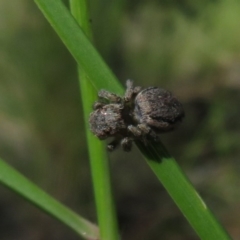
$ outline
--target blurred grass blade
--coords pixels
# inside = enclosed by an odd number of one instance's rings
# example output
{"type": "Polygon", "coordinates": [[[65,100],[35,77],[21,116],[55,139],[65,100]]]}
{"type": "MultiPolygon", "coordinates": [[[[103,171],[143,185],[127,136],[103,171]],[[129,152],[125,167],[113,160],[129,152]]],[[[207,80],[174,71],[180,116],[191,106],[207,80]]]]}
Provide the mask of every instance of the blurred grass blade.
{"type": "MultiPolygon", "coordinates": [[[[98,221],[100,232],[101,239],[108,240],[115,240],[119,239],[117,222],[113,199],[112,198],[110,175],[108,159],[106,155],[105,144],[99,141],[96,137],[91,134],[89,130],[88,121],[89,115],[92,110],[92,103],[97,99],[96,92],[89,80],[87,75],[83,69],[79,67],[78,69],[79,77],[79,81],[82,100],[85,123],[85,127],[87,136],[88,144],[91,166],[91,170],[93,182],[94,192],[97,210],[98,221]]],[[[71,0],[70,3],[71,12],[77,21],[88,38],[91,39],[92,34],[90,25],[89,21],[88,4],[88,0],[71,0]]]]}
{"type": "MultiPolygon", "coordinates": [[[[177,164],[169,155],[166,150],[157,144],[147,147],[138,142],[137,144],[147,160],[150,166],[157,176],[161,181],[174,200],[200,237],[207,240],[218,239],[224,240],[230,238],[225,231],[207,208],[204,203],[180,169],[177,164]]],[[[60,1],[52,0],[35,0],[39,7],[74,57],[78,63],[84,70],[89,77],[96,89],[105,88],[118,94],[122,94],[123,90],[120,84],[117,82],[115,77],[103,61],[86,37],[64,5],[60,1]]]]}
{"type": "Polygon", "coordinates": [[[77,233],[86,239],[98,239],[98,228],[93,224],[78,215],[68,208],[61,204],[61,203],[54,199],[45,192],[38,187],[10,166],[6,164],[3,160],[0,159],[0,182],[10,189],[17,193],[47,213],[60,221],[72,229],[77,233]]]}

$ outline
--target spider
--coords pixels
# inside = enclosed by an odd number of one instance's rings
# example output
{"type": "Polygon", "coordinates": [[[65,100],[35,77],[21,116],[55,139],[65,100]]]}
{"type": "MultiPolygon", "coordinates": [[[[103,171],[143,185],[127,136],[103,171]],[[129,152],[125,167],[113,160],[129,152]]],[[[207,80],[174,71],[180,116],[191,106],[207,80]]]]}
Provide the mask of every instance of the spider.
{"type": "Polygon", "coordinates": [[[118,96],[118,95],[105,90],[100,90],[98,93],[99,101],[95,102],[93,107],[94,111],[90,115],[89,121],[91,132],[101,140],[103,140],[113,136],[113,141],[107,145],[107,150],[113,151],[120,143],[124,151],[130,151],[132,147],[132,142],[137,139],[141,140],[146,144],[148,139],[156,141],[158,140],[158,133],[166,132],[173,130],[177,123],[181,121],[184,116],[184,111],[182,105],[169,91],[156,87],[149,87],[143,90],[140,86],[134,87],[132,80],[127,80],[126,85],[127,88],[123,97],[118,96]]]}

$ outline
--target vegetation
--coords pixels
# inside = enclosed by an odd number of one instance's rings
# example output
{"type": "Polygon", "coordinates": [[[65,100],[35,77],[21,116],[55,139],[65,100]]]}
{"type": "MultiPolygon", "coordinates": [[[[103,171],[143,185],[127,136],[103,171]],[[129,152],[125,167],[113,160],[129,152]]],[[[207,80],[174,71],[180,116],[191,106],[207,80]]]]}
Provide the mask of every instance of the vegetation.
{"type": "MultiPolygon", "coordinates": [[[[191,5],[187,2],[155,3],[114,1],[114,3],[91,1],[92,21],[95,43],[113,71],[124,83],[126,78],[136,79],[137,84],[145,86],[154,84],[171,90],[183,100],[187,116],[179,130],[170,134],[162,136],[162,140],[184,170],[210,207],[224,224],[232,236],[238,236],[238,156],[239,115],[238,106],[239,50],[238,11],[240,4],[236,1],[215,1],[191,5]]],[[[0,156],[56,198],[93,222],[97,222],[95,214],[87,152],[75,65],[71,57],[31,0],[18,2],[13,10],[6,0],[0,7],[2,21],[1,48],[1,107],[0,156]]],[[[155,239],[159,237],[170,239],[195,239],[196,235],[149,170],[137,151],[127,154],[119,151],[110,155],[110,167],[120,227],[120,234],[123,239],[155,239]]],[[[75,235],[42,214],[8,191],[2,189],[0,193],[0,203],[5,212],[6,220],[1,229],[1,239],[14,239],[20,235],[24,238],[79,239],[75,235]],[[9,212],[10,206],[14,206],[16,215],[9,212]],[[13,230],[21,225],[26,227],[21,228],[20,233],[13,230]],[[28,234],[30,228],[33,235],[28,234]]],[[[115,78],[104,64],[99,71],[92,72],[90,77],[96,89],[106,85],[111,89],[121,93],[122,87],[110,79],[115,78]],[[98,81],[100,73],[108,78],[108,82],[98,81]]],[[[176,171],[168,167],[159,169],[165,174],[158,176],[173,198],[178,186],[168,189],[169,180],[180,177],[182,184],[184,177],[176,166],[176,171]],[[163,176],[168,177],[165,183],[163,176]]],[[[7,187],[19,189],[17,182],[26,188],[30,187],[19,174],[14,173],[15,182],[8,181],[11,170],[3,162],[1,179],[7,187]]],[[[89,61],[83,69],[89,74],[91,69],[90,64],[94,51],[83,62],[89,61]]],[[[160,147],[161,157],[170,157],[161,146],[153,146],[152,152],[160,147]]],[[[140,146],[145,156],[150,158],[148,150],[140,146]]],[[[178,165],[171,160],[165,162],[173,167],[178,165]]],[[[148,161],[155,171],[157,168],[154,161],[148,161]]],[[[203,221],[212,219],[209,214],[203,221]]],[[[93,225],[90,231],[97,232],[93,225]]],[[[90,97],[94,100],[94,90],[90,97]]],[[[84,91],[80,94],[85,100],[84,91]]],[[[94,175],[99,172],[97,167],[94,175]]]]}

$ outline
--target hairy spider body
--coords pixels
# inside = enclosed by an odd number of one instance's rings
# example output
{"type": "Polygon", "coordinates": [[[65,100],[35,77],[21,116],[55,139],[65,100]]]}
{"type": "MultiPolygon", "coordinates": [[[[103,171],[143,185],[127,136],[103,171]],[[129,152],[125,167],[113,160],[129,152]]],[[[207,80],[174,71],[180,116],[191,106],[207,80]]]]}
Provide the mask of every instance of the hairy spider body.
{"type": "Polygon", "coordinates": [[[120,143],[124,151],[130,151],[134,140],[139,139],[146,143],[146,140],[158,140],[158,133],[166,132],[172,130],[178,122],[180,122],[184,116],[184,112],[181,104],[170,92],[160,88],[155,87],[151,87],[141,90],[141,87],[134,87],[132,80],[127,80],[126,84],[127,88],[124,97],[121,97],[105,90],[100,90],[98,94],[100,101],[97,101],[94,105],[94,110],[90,115],[89,122],[91,131],[101,140],[113,137],[113,141],[107,145],[108,151],[113,151],[120,143]]]}
{"type": "Polygon", "coordinates": [[[100,101],[95,102],[93,107],[94,111],[90,115],[89,121],[90,125],[90,129],[94,134],[96,136],[101,140],[103,140],[110,137],[114,137],[113,141],[107,145],[107,149],[112,152],[120,143],[124,151],[130,151],[132,146],[132,137],[131,139],[128,128],[128,124],[131,120],[129,113],[128,108],[124,103],[121,97],[113,93],[111,93],[105,90],[100,90],[98,94],[100,101]],[[107,100],[111,103],[105,103],[104,100],[107,100]]]}
{"type": "Polygon", "coordinates": [[[181,103],[167,90],[155,87],[149,87],[139,92],[135,99],[135,105],[133,113],[133,117],[135,122],[143,124],[150,128],[158,133],[165,132],[172,130],[176,125],[180,121],[181,121],[184,116],[184,111],[181,103]]]}
{"type": "Polygon", "coordinates": [[[127,131],[127,127],[122,116],[122,106],[119,104],[106,104],[108,105],[103,105],[98,107],[95,111],[91,113],[90,118],[90,126],[91,130],[98,138],[102,140],[116,135],[117,134],[125,134],[127,131]]]}

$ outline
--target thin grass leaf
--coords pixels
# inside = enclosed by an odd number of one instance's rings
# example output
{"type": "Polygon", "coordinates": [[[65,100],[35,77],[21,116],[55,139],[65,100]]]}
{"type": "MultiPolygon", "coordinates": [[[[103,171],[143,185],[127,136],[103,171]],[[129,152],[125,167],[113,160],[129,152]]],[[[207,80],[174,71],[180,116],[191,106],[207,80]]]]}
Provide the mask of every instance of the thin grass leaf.
{"type": "MultiPolygon", "coordinates": [[[[116,215],[113,201],[112,196],[110,176],[108,160],[106,154],[105,145],[90,133],[88,121],[89,115],[92,110],[92,104],[96,98],[96,91],[91,84],[87,75],[84,70],[79,67],[78,69],[79,77],[79,81],[82,100],[83,105],[84,115],[89,152],[91,165],[91,169],[97,210],[98,221],[100,232],[101,239],[110,240],[115,240],[119,239],[116,215]]],[[[88,0],[71,0],[70,3],[71,12],[87,36],[91,39],[92,34],[90,25],[89,21],[88,6],[88,0]]]]}
{"type": "Polygon", "coordinates": [[[123,89],[121,85],[117,80],[115,76],[103,60],[99,53],[95,49],[77,23],[64,4],[59,0],[34,0],[46,18],[52,26],[82,69],[86,72],[95,89],[106,88],[111,91],[123,93],[123,89]]]}
{"type": "Polygon", "coordinates": [[[0,182],[7,187],[17,193],[24,198],[35,205],[39,208],[60,221],[72,229],[78,234],[85,238],[90,240],[93,239],[99,239],[99,233],[98,228],[87,220],[78,215],[68,208],[63,205],[59,202],[50,196],[22,175],[17,171],[0,159],[0,182]]]}
{"type": "Polygon", "coordinates": [[[224,240],[231,239],[227,232],[225,230],[215,218],[210,210],[204,202],[180,168],[173,157],[171,156],[161,142],[152,142],[149,146],[145,146],[140,140],[137,144],[141,151],[144,155],[149,165],[157,177],[161,182],[184,215],[200,237],[200,238],[205,240],[214,239],[219,239],[224,240]]]}

